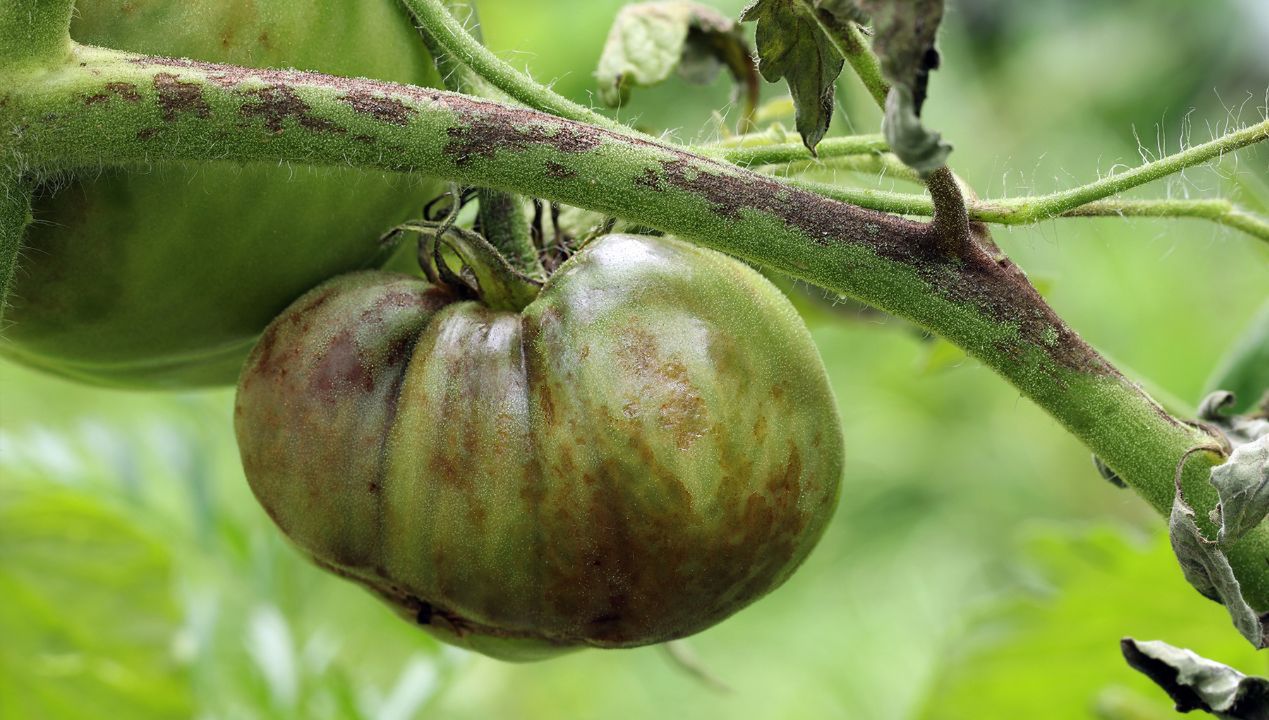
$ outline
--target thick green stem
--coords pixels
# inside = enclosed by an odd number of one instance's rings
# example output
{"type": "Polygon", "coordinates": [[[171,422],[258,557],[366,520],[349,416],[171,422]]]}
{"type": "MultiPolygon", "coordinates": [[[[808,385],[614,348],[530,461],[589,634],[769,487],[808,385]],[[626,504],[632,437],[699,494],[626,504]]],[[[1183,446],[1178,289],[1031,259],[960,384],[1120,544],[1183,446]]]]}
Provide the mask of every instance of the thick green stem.
{"type": "Polygon", "coordinates": [[[537,249],[534,245],[528,220],[525,216],[519,196],[496,190],[482,189],[479,194],[479,215],[481,231],[514,268],[529,277],[539,280],[546,279],[546,272],[539,258],[537,249]]]}
{"type": "Polygon", "coordinates": [[[0,5],[0,69],[51,67],[64,62],[71,49],[69,29],[74,0],[4,0],[0,5]]]}
{"type": "MultiPolygon", "coordinates": [[[[18,165],[54,171],[161,160],[283,161],[317,165],[348,165],[427,174],[464,183],[540,197],[624,218],[692,240],[858,299],[948,338],[1003,376],[1059,420],[1162,513],[1171,507],[1175,465],[1188,448],[1210,441],[1206,434],[1171,417],[1081,340],[1045,303],[1015,266],[975,247],[961,257],[931,251],[930,226],[840,203],[765,176],[660,143],[535,112],[430,89],[288,71],[256,70],[79,48],[71,64],[8,86],[0,111],[0,133],[11,138],[18,165]]],[[[1254,605],[1269,609],[1269,523],[1233,548],[1232,559],[1254,605]]],[[[1206,480],[1211,459],[1196,456],[1186,465],[1185,490],[1202,517],[1215,505],[1215,493],[1206,480]]]]}
{"type": "Polygon", "coordinates": [[[32,184],[26,180],[15,167],[0,167],[0,322],[2,322],[8,303],[8,295],[21,253],[24,232],[31,219],[32,184]]]}

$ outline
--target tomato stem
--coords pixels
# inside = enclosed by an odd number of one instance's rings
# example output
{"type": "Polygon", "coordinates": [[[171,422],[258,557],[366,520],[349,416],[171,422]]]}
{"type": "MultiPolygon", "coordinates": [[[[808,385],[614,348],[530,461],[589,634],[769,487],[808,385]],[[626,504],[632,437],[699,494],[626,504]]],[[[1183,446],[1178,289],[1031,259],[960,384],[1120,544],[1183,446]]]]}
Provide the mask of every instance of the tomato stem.
{"type": "Polygon", "coordinates": [[[491,308],[518,312],[528,306],[537,296],[542,286],[540,282],[521,273],[487,240],[477,233],[461,228],[453,227],[438,237],[438,242],[443,243],[455,253],[474,277],[481,302],[491,308]]]}

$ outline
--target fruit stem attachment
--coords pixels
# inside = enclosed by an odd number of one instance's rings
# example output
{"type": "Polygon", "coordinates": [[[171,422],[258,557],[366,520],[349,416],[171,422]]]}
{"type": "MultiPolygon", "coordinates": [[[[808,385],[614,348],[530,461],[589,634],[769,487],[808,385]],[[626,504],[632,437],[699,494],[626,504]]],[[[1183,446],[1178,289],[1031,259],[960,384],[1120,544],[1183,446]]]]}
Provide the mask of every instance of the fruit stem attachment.
{"type": "Polygon", "coordinates": [[[459,291],[474,293],[483,304],[493,309],[519,312],[536,298],[544,283],[519,271],[484,237],[472,231],[453,226],[450,220],[439,222],[410,223],[400,226],[400,230],[414,232],[421,236],[419,259],[423,272],[431,283],[450,286],[459,291]],[[464,267],[461,273],[455,273],[443,257],[442,246],[455,254],[464,267]]]}
{"type": "Polygon", "coordinates": [[[69,29],[74,4],[73,0],[5,0],[0,6],[0,69],[6,70],[45,67],[52,67],[64,61],[69,56],[72,46],[69,29]]]}
{"type": "MultiPolygon", "coordinates": [[[[497,190],[481,189],[478,194],[479,208],[479,226],[482,233],[516,270],[536,280],[545,280],[546,273],[532,239],[529,225],[518,196],[497,190]]],[[[461,62],[436,39],[434,32],[425,25],[419,29],[424,43],[436,61],[447,90],[503,101],[504,96],[461,62]]],[[[475,43],[483,42],[478,12],[475,0],[443,0],[450,16],[462,24],[475,43]]]]}

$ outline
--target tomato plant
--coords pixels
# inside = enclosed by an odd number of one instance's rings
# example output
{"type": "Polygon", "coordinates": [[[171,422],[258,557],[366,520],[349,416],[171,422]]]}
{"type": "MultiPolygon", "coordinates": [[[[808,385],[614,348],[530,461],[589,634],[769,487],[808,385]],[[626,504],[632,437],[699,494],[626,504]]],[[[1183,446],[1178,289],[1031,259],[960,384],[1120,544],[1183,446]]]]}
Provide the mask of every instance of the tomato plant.
{"type": "MultiPolygon", "coordinates": [[[[717,139],[692,143],[652,136],[568,99],[507,64],[463,25],[470,0],[402,0],[442,69],[448,91],[320,67],[248,67],[251,59],[205,60],[105,37],[102,47],[72,42],[71,0],[32,0],[0,6],[0,110],[6,162],[0,168],[0,290],[12,299],[13,348],[37,347],[35,315],[75,305],[57,342],[101,357],[45,364],[58,373],[107,381],[202,382],[302,290],[327,280],[276,320],[255,350],[239,389],[237,437],[253,490],[280,527],[320,565],[364,585],[440,638],[501,657],[534,658],[577,646],[624,647],[679,638],[715,622],[780,583],[808,552],[830,514],[840,459],[832,397],[810,345],[786,303],[741,262],[824,289],[938,335],[1006,380],[1090,449],[1102,474],[1168,517],[1170,548],[1187,583],[1220,605],[1252,648],[1269,647],[1269,408],[1219,391],[1197,410],[1155,397],[1079,336],[988,229],[1064,217],[1196,218],[1269,240],[1269,218],[1226,198],[1122,198],[1123,193],[1269,139],[1269,118],[1182,148],[1050,194],[985,199],[954,171],[952,147],[924,113],[939,55],[942,0],[753,0],[735,19],[685,0],[633,4],[618,15],[599,64],[600,98],[620,105],[637,88],[673,78],[707,83],[725,67],[746,90],[739,123],[716,116],[717,139]],[[154,248],[154,224],[136,232],[113,219],[127,193],[89,202],[101,188],[165,187],[196,163],[200,174],[290,162],[332,173],[382,172],[452,181],[449,212],[339,218],[343,186],[288,215],[283,204],[236,196],[238,179],[204,188],[220,207],[158,233],[173,255],[136,268],[119,258],[54,252],[76,214],[127,254],[154,248]],[[417,233],[424,280],[373,273],[329,277],[365,262],[330,263],[289,280],[277,277],[341,247],[342,226],[371,237],[417,233]],[[883,119],[875,134],[833,134],[838,77],[848,66],[883,119]],[[304,243],[264,264],[244,206],[304,243]],[[915,193],[823,182],[827,172],[883,174],[919,189],[915,193]],[[137,289],[134,317],[104,335],[88,321],[137,289]],[[788,86],[788,101],[759,106],[760,79],[788,86]],[[196,283],[204,249],[220,276],[196,283]],[[40,257],[89,258],[75,273],[40,257]]],[[[1122,655],[1186,705],[1229,716],[1257,716],[1263,684],[1164,644],[1124,641],[1122,655]]],[[[1265,333],[1253,330],[1218,377],[1219,389],[1259,397],[1265,333]]],[[[249,4],[223,4],[232,19],[195,23],[175,5],[172,17],[231,46],[240,39],[267,50],[275,37],[255,32],[249,4]]],[[[119,26],[153,11],[131,2],[118,5],[119,26]]]]}
{"type": "Polygon", "coordinates": [[[586,245],[555,272],[537,297],[521,310],[458,298],[445,289],[402,275],[366,272],[335,279],[305,295],[269,326],[245,367],[234,414],[247,479],[271,518],[317,563],[370,588],[408,618],[443,639],[499,657],[530,659],[580,647],[628,647],[679,639],[720,621],[782,583],[811,551],[835,508],[843,452],[834,398],[810,336],[787,300],[759,273],[719,253],[666,238],[610,234],[586,245]]]}
{"type": "MultiPolygon", "coordinates": [[[[380,234],[408,217],[437,192],[434,185],[402,176],[356,169],[221,162],[174,163],[146,161],[128,169],[97,169],[49,179],[40,191],[27,241],[27,259],[18,275],[1,353],[25,363],[80,380],[119,386],[178,387],[232,384],[249,349],[264,325],[294,298],[331,275],[365,266],[378,256],[380,234]]],[[[321,6],[278,0],[256,2],[80,0],[70,32],[81,42],[173,57],[236,63],[253,67],[289,67],[426,85],[438,81],[432,60],[394,2],[343,0],[321,6]]],[[[166,116],[201,112],[197,101],[183,101],[182,85],[173,77],[161,110],[166,116]]],[[[83,96],[86,105],[136,102],[135,93],[120,85],[83,96]]]]}

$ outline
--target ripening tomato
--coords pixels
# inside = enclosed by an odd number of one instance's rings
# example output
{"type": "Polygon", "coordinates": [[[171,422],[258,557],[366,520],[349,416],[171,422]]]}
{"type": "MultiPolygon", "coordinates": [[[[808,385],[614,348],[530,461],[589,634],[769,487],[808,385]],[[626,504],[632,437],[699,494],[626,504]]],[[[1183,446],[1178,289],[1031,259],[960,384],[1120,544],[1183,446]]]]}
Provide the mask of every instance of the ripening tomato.
{"type": "Polygon", "coordinates": [[[495,309],[408,275],[370,271],[335,278],[299,299],[268,327],[243,369],[235,411],[236,432],[247,478],[266,511],[295,544],[321,566],[368,588],[438,638],[497,657],[526,661],[581,647],[629,647],[678,639],[715,624],[783,583],[814,547],[835,507],[844,456],[835,401],[810,335],[790,303],[761,274],[725,255],[674,239],[612,234],[592,242],[562,265],[523,311],[495,309]]]}

